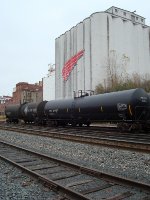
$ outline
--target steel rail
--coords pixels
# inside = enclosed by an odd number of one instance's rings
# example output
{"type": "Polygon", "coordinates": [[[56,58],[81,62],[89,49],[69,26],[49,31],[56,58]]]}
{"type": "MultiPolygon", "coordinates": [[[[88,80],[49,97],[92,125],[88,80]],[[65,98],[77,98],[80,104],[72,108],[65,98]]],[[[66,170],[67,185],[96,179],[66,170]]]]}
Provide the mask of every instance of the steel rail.
{"type": "MultiPolygon", "coordinates": [[[[150,153],[150,138],[145,141],[139,141],[134,138],[131,140],[130,141],[128,135],[125,135],[124,138],[119,138],[120,136],[120,134],[118,138],[118,133],[115,139],[115,136],[110,138],[109,134],[107,137],[107,131],[105,136],[100,133],[95,136],[88,134],[73,134],[69,132],[71,129],[67,130],[69,129],[48,130],[45,130],[28,128],[9,127],[5,126],[0,126],[0,129],[5,130],[14,131],[23,133],[27,134],[38,135],[46,137],[50,137],[60,139],[73,141],[82,143],[86,143],[94,145],[98,145],[109,146],[114,148],[118,148],[135,151],[147,153],[150,153]]],[[[77,129],[73,129],[74,131],[77,129]]]]}
{"type": "MultiPolygon", "coordinates": [[[[129,187],[129,186],[140,189],[147,193],[148,197],[150,197],[150,185],[145,183],[143,183],[126,178],[123,178],[119,176],[114,176],[113,174],[107,173],[85,167],[69,162],[67,162],[63,160],[54,158],[44,154],[40,153],[18,146],[12,144],[4,141],[0,141],[0,143],[16,149],[20,149],[18,150],[23,151],[30,153],[34,155],[39,156],[45,159],[52,160],[50,161],[56,162],[62,165],[62,166],[66,166],[78,171],[78,172],[83,173],[98,178],[102,179],[101,178],[110,183],[110,182],[114,184],[113,185],[117,184],[129,187]]],[[[86,196],[69,188],[64,187],[60,184],[55,181],[47,179],[46,177],[41,175],[38,173],[27,168],[20,164],[13,161],[13,159],[5,158],[5,156],[0,155],[1,158],[6,160],[14,165],[15,165],[24,170],[32,175],[37,177],[42,181],[43,181],[49,185],[54,189],[56,189],[62,192],[63,193],[65,193],[65,196],[69,198],[82,199],[88,199],[86,200],[90,199],[86,196]]],[[[4,152],[8,149],[4,148],[4,152]]],[[[1,150],[0,148],[0,152],[1,154],[1,150]]]]}

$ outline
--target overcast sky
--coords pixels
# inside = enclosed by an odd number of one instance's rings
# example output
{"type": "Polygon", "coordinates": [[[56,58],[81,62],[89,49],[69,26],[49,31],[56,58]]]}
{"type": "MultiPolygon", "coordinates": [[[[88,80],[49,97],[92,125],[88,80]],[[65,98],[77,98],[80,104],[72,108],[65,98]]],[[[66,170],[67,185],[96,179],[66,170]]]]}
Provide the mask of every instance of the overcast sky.
{"type": "Polygon", "coordinates": [[[90,16],[93,12],[104,11],[110,7],[115,6],[127,10],[132,11],[136,10],[136,13],[146,18],[146,24],[150,26],[150,8],[148,0],[77,0],[0,0],[0,95],[12,95],[13,89],[18,82],[22,82],[34,83],[40,81],[48,72],[48,63],[55,63],[55,39],[73,26],[74,26],[85,18],[90,16]]]}

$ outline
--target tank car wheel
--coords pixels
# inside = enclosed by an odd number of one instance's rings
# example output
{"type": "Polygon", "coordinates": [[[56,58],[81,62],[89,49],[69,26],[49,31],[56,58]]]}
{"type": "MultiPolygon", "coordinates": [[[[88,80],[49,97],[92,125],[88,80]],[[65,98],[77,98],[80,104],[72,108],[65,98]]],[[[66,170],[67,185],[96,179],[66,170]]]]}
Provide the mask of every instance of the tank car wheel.
{"type": "Polygon", "coordinates": [[[67,123],[65,122],[63,122],[62,125],[64,127],[66,127],[67,123]]]}
{"type": "Polygon", "coordinates": [[[86,122],[87,127],[89,127],[91,123],[89,121],[87,124],[86,122]]]}
{"type": "Polygon", "coordinates": [[[78,124],[74,121],[71,123],[72,127],[74,127],[78,124]]]}
{"type": "Polygon", "coordinates": [[[120,132],[124,132],[128,130],[128,129],[125,124],[126,123],[119,122],[121,123],[117,123],[117,128],[120,132]]]}
{"type": "Polygon", "coordinates": [[[82,127],[84,125],[81,123],[79,123],[79,127],[82,127]]]}
{"type": "Polygon", "coordinates": [[[59,121],[55,121],[55,123],[54,123],[57,128],[60,124],[59,123],[59,121]]]}

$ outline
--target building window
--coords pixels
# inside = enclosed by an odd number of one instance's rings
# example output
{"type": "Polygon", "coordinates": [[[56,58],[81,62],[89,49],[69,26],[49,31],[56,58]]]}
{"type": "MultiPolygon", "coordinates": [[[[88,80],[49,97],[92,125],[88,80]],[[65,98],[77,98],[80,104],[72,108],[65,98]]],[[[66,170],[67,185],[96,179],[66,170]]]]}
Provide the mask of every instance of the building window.
{"type": "Polygon", "coordinates": [[[131,16],[132,21],[135,21],[135,17],[136,16],[132,15],[131,16]]]}
{"type": "Polygon", "coordinates": [[[116,10],[115,8],[115,12],[118,12],[117,8],[116,10]]]}
{"type": "Polygon", "coordinates": [[[141,22],[143,22],[144,21],[142,17],[141,22]]]}
{"type": "Polygon", "coordinates": [[[27,93],[28,97],[31,97],[31,93],[29,92],[27,93]]]}
{"type": "Polygon", "coordinates": [[[138,17],[136,17],[136,20],[138,20],[138,17]]]}
{"type": "Polygon", "coordinates": [[[126,16],[126,12],[122,13],[125,15],[123,16],[126,16]]]}

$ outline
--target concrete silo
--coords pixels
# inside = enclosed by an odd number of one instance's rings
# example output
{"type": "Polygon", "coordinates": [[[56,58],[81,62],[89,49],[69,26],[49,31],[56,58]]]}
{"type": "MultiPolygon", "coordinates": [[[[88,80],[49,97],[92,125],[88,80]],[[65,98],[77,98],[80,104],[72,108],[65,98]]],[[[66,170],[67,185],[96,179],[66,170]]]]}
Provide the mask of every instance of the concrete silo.
{"type": "Polygon", "coordinates": [[[111,58],[115,58],[117,63],[121,67],[125,67],[126,72],[130,74],[137,72],[142,75],[150,73],[150,27],[144,24],[146,19],[134,13],[116,7],[112,7],[104,12],[93,13],[92,15],[76,25],[55,40],[55,74],[55,95],[56,99],[63,98],[73,97],[73,91],[77,92],[79,90],[95,90],[96,85],[100,83],[104,85],[107,84],[107,65],[111,58]],[[66,78],[64,78],[63,73],[64,73],[66,78]]]}

